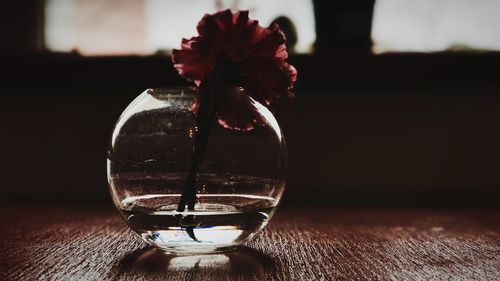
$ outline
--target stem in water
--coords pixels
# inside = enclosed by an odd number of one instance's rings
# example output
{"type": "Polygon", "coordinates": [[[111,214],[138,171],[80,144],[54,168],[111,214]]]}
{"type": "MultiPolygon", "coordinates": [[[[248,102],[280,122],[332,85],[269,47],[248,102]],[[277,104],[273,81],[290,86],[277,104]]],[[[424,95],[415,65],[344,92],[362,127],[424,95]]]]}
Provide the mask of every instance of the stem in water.
{"type": "MultiPolygon", "coordinates": [[[[205,92],[201,97],[196,118],[196,126],[195,137],[193,147],[193,152],[191,156],[191,164],[186,181],[177,209],[178,212],[184,212],[186,208],[190,211],[194,211],[194,207],[196,202],[197,184],[196,178],[200,167],[203,162],[206,148],[209,138],[211,126],[215,117],[215,102],[209,99],[214,99],[215,95],[205,92]]],[[[184,229],[193,240],[198,241],[194,234],[194,229],[196,225],[195,219],[193,215],[189,215],[180,217],[179,224],[184,229]]]]}

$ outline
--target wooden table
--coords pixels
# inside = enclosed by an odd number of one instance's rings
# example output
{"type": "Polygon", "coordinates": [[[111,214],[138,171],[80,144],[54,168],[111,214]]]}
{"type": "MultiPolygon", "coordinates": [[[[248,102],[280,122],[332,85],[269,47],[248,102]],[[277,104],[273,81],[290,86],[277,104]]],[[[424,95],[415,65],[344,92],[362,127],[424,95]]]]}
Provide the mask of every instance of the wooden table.
{"type": "Polygon", "coordinates": [[[117,213],[111,207],[72,205],[50,205],[32,206],[10,205],[1,207],[0,280],[388,280],[444,279],[463,280],[500,280],[500,211],[493,210],[464,209],[460,210],[412,208],[342,207],[335,208],[327,206],[293,208],[282,206],[268,227],[249,243],[238,250],[222,254],[198,256],[168,256],[149,247],[127,228],[117,213]]]}

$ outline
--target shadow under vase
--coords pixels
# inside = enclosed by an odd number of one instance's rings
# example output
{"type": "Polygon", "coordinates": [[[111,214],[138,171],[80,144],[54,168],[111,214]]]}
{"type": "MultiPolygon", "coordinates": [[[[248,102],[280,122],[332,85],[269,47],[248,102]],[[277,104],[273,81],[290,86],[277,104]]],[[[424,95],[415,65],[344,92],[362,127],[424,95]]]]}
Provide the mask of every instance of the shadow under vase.
{"type": "Polygon", "coordinates": [[[122,258],[118,265],[121,277],[137,275],[152,277],[159,277],[166,274],[170,277],[177,277],[174,279],[196,280],[220,280],[221,276],[241,276],[254,277],[273,272],[275,268],[275,263],[271,257],[261,252],[246,246],[241,246],[232,251],[214,254],[188,255],[172,255],[150,246],[145,248],[139,249],[131,252],[122,258]]]}

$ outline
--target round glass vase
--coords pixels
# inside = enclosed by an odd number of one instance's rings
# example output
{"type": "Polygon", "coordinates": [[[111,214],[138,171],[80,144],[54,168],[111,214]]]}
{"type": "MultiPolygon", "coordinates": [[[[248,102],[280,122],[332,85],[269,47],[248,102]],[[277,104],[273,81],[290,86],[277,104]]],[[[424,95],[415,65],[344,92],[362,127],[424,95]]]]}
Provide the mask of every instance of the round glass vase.
{"type": "Polygon", "coordinates": [[[248,102],[262,118],[264,124],[251,130],[245,131],[224,128],[216,120],[211,124],[210,133],[203,161],[197,174],[197,192],[195,210],[176,211],[186,180],[190,166],[196,129],[195,116],[190,110],[197,94],[191,87],[180,88],[170,88],[148,89],[141,94],[127,107],[118,120],[113,131],[107,161],[107,176],[113,202],[129,226],[148,243],[170,253],[203,253],[218,252],[232,249],[248,240],[268,223],[277,207],[285,188],[285,172],[287,163],[286,146],[283,135],[275,118],[267,108],[249,97],[248,102]]]}

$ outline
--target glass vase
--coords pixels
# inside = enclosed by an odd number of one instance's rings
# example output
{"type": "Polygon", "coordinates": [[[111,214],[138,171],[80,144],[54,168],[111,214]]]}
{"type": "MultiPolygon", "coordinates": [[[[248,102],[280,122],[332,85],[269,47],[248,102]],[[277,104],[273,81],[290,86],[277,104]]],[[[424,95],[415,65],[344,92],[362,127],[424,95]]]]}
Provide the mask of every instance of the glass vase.
{"type": "Polygon", "coordinates": [[[225,251],[236,247],[249,239],[269,222],[279,203],[285,188],[285,173],[287,160],[285,140],[276,120],[266,107],[250,98],[248,106],[254,107],[264,122],[254,129],[245,131],[224,128],[215,120],[211,125],[209,138],[203,161],[197,174],[197,189],[195,210],[176,211],[190,167],[196,124],[195,115],[190,110],[196,98],[196,91],[190,87],[179,88],[148,89],[141,94],[127,107],[118,120],[113,131],[107,161],[107,176],[113,202],[129,226],[148,243],[170,253],[205,253],[225,251]]]}

